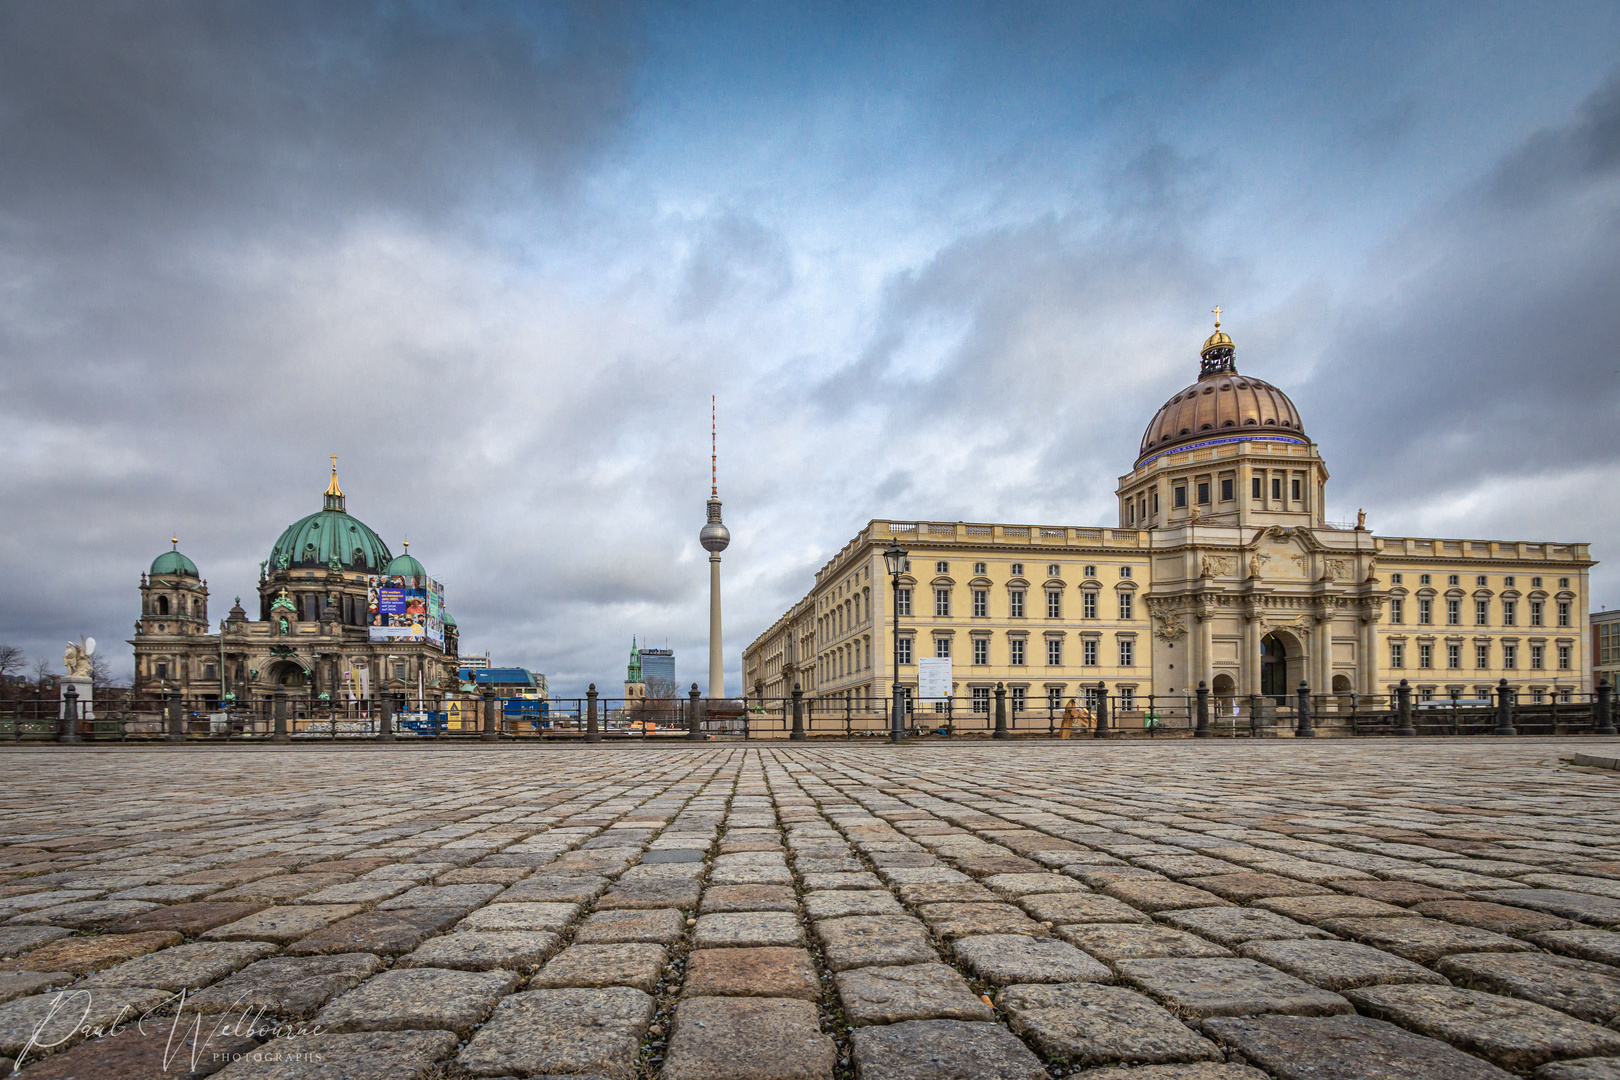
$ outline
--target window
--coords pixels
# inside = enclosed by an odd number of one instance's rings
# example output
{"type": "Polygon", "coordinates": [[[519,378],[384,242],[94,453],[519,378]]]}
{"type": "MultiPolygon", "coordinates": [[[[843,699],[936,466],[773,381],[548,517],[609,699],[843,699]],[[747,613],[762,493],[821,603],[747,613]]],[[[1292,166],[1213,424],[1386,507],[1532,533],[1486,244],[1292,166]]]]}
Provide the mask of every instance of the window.
{"type": "Polygon", "coordinates": [[[1392,623],[1399,624],[1404,623],[1403,610],[1403,599],[1399,597],[1390,598],[1390,618],[1392,623]]]}
{"type": "Polygon", "coordinates": [[[936,561],[936,574],[949,574],[949,563],[946,561],[936,561]]]}
{"type": "Polygon", "coordinates": [[[1605,666],[1620,663],[1620,624],[1612,623],[1603,623],[1598,625],[1598,664],[1605,666]]]}
{"type": "Polygon", "coordinates": [[[1425,669],[1432,668],[1432,645],[1424,643],[1419,645],[1419,667],[1425,669]]]}
{"type": "Polygon", "coordinates": [[[1448,586],[1454,587],[1458,586],[1460,582],[1459,575],[1452,574],[1448,578],[1448,586]]]}
{"type": "Polygon", "coordinates": [[[1456,599],[1447,599],[1447,625],[1460,625],[1460,601],[1456,599]]]}
{"type": "Polygon", "coordinates": [[[1122,592],[1118,594],[1119,619],[1124,620],[1129,620],[1133,618],[1132,610],[1133,606],[1133,601],[1132,594],[1128,592],[1122,592]]]}
{"type": "Polygon", "coordinates": [[[1200,505],[1208,505],[1210,502],[1210,484],[1206,481],[1202,481],[1197,484],[1197,500],[1200,505]]]}
{"type": "Polygon", "coordinates": [[[935,617],[950,617],[950,588],[935,588],[935,617]]]}
{"type": "Polygon", "coordinates": [[[1452,643],[1447,645],[1447,665],[1448,669],[1461,669],[1461,644],[1452,643]]]}
{"type": "Polygon", "coordinates": [[[1159,494],[1156,489],[1152,494],[1152,499],[1153,513],[1155,514],[1159,513],[1159,494]]]}
{"type": "Polygon", "coordinates": [[[983,638],[973,639],[972,664],[982,666],[988,664],[988,640],[983,638]]]}
{"type": "Polygon", "coordinates": [[[1558,697],[1560,702],[1567,704],[1572,702],[1572,691],[1566,688],[1559,691],[1558,697]]]}
{"type": "Polygon", "coordinates": [[[949,659],[951,655],[951,639],[947,637],[939,637],[935,639],[936,658],[949,659]]]}
{"type": "Polygon", "coordinates": [[[1121,639],[1119,643],[1119,667],[1134,667],[1134,641],[1130,639],[1121,639]]]}
{"type": "Polygon", "coordinates": [[[1234,489],[1235,481],[1231,478],[1223,478],[1221,481],[1221,501],[1233,501],[1235,497],[1234,489]]]}
{"type": "Polygon", "coordinates": [[[1061,590],[1049,588],[1046,592],[1048,618],[1061,618],[1061,590]]]}
{"type": "Polygon", "coordinates": [[[1517,662],[1517,645],[1510,643],[1504,643],[1502,647],[1504,669],[1515,669],[1518,667],[1517,662]]]}
{"type": "Polygon", "coordinates": [[[216,678],[216,669],[214,664],[204,664],[203,677],[210,680],[216,678]]]}
{"type": "Polygon", "coordinates": [[[1130,687],[1121,687],[1118,691],[1118,708],[1122,711],[1130,711],[1134,709],[1134,688],[1130,687]]]}
{"type": "Polygon", "coordinates": [[[1090,579],[1093,579],[1097,577],[1097,568],[1093,565],[1088,565],[1084,567],[1083,577],[1090,579]]]}
{"type": "Polygon", "coordinates": [[[1428,574],[1421,574],[1419,581],[1420,585],[1427,586],[1431,584],[1431,576],[1428,574]]]}
{"type": "Polygon", "coordinates": [[[1258,477],[1251,478],[1251,499],[1258,502],[1262,497],[1262,480],[1258,477]]]}
{"type": "Polygon", "coordinates": [[[1537,589],[1542,588],[1542,577],[1536,576],[1532,578],[1531,587],[1537,589]]]}
{"type": "Polygon", "coordinates": [[[1481,669],[1488,669],[1490,665],[1489,662],[1489,645],[1484,643],[1476,644],[1476,668],[1481,669]]]}
{"type": "Polygon", "coordinates": [[[1399,585],[1403,583],[1403,575],[1400,573],[1393,573],[1390,575],[1391,585],[1399,585]]]}
{"type": "Polygon", "coordinates": [[[1132,577],[1132,568],[1128,565],[1124,565],[1120,567],[1119,573],[1119,577],[1123,579],[1128,579],[1132,577]]]}
{"type": "Polygon", "coordinates": [[[990,687],[973,687],[972,692],[973,711],[978,714],[988,714],[990,705],[990,687]]]}
{"type": "Polygon", "coordinates": [[[1418,602],[1418,624],[1432,624],[1432,600],[1425,598],[1420,598],[1418,602]]]}
{"type": "Polygon", "coordinates": [[[1505,600],[1502,602],[1503,626],[1512,626],[1516,625],[1516,601],[1510,600],[1505,600]]]}
{"type": "Polygon", "coordinates": [[[1557,645],[1557,659],[1558,669],[1563,670],[1570,670],[1572,649],[1570,645],[1557,645]]]}
{"type": "Polygon", "coordinates": [[[1061,639],[1053,638],[1047,640],[1047,664],[1050,666],[1060,666],[1062,663],[1062,643],[1061,639]]]}
{"type": "Polygon", "coordinates": [[[1009,642],[1009,663],[1013,666],[1022,666],[1026,664],[1025,651],[1025,640],[1021,638],[1011,638],[1009,642]]]}
{"type": "Polygon", "coordinates": [[[1047,705],[1049,712],[1056,712],[1063,708],[1062,695],[1061,688],[1049,687],[1047,693],[1047,705]]]}
{"type": "Polygon", "coordinates": [[[988,617],[988,591],[983,589],[974,589],[972,593],[973,607],[973,617],[988,617]]]}
{"type": "Polygon", "coordinates": [[[1559,589],[1569,589],[1569,585],[1570,579],[1566,577],[1561,577],[1559,580],[1559,589]]]}
{"type": "Polygon", "coordinates": [[[395,678],[399,680],[406,680],[406,663],[395,663],[395,678]]]}
{"type": "Polygon", "coordinates": [[[1543,625],[1543,602],[1539,600],[1532,600],[1530,603],[1530,620],[1529,625],[1536,627],[1543,625]]]}
{"type": "Polygon", "coordinates": [[[1023,576],[1024,568],[1022,563],[1013,563],[1010,568],[1012,577],[1019,577],[1023,576]]]}
{"type": "Polygon", "coordinates": [[[987,564],[983,562],[978,562],[974,564],[974,573],[977,575],[983,575],[987,573],[987,564]]]}
{"type": "Polygon", "coordinates": [[[1098,654],[1097,641],[1094,639],[1088,639],[1083,642],[1082,648],[1083,658],[1083,664],[1086,666],[1097,666],[1098,662],[1098,654]]]}
{"type": "Polygon", "coordinates": [[[1015,714],[1025,711],[1026,701],[1026,687],[1013,687],[1010,689],[1011,707],[1011,711],[1015,714]]]}
{"type": "Polygon", "coordinates": [[[1184,508],[1186,505],[1186,486],[1178,485],[1173,488],[1172,495],[1172,502],[1173,508],[1184,508]]]}
{"type": "Polygon", "coordinates": [[[1476,579],[1476,586],[1480,588],[1484,588],[1488,586],[1488,578],[1484,575],[1479,575],[1476,579]]]}
{"type": "Polygon", "coordinates": [[[1300,479],[1296,478],[1291,481],[1291,499],[1296,502],[1301,501],[1301,483],[1300,479]]]}
{"type": "Polygon", "coordinates": [[[1082,617],[1088,619],[1097,619],[1097,593],[1093,591],[1086,591],[1081,593],[1082,599],[1082,617]]]}
{"type": "Polygon", "coordinates": [[[896,590],[896,602],[897,614],[908,617],[912,615],[911,596],[911,590],[907,588],[896,590]]]}
{"type": "Polygon", "coordinates": [[[1482,626],[1489,624],[1489,602],[1486,600],[1476,600],[1475,605],[1475,624],[1482,626]]]}
{"type": "Polygon", "coordinates": [[[897,648],[899,658],[898,663],[902,665],[908,665],[912,663],[912,639],[908,637],[902,637],[898,639],[897,648]]]}
{"type": "Polygon", "coordinates": [[[168,676],[168,665],[165,663],[159,663],[155,665],[156,677],[160,679],[166,679],[168,676]]]}
{"type": "Polygon", "coordinates": [[[1135,509],[1134,504],[1131,500],[1127,499],[1125,506],[1127,525],[1135,525],[1135,509]]]}
{"type": "Polygon", "coordinates": [[[1559,601],[1557,604],[1557,625],[1561,627],[1566,627],[1570,626],[1570,604],[1566,601],[1559,601]]]}
{"type": "Polygon", "coordinates": [[[1009,615],[1013,618],[1024,618],[1024,607],[1025,591],[1021,589],[1017,589],[1009,591],[1009,615]]]}
{"type": "Polygon", "coordinates": [[[1390,642],[1390,666],[1396,669],[1400,669],[1404,668],[1404,644],[1400,642],[1390,642]]]}
{"type": "Polygon", "coordinates": [[[1544,669],[1544,646],[1540,644],[1532,644],[1530,647],[1530,668],[1537,670],[1544,669]]]}
{"type": "Polygon", "coordinates": [[[1532,702],[1535,704],[1543,704],[1545,700],[1545,689],[1538,687],[1532,689],[1532,702]]]}
{"type": "Polygon", "coordinates": [[[1047,567],[1047,576],[1051,578],[1056,578],[1061,576],[1061,566],[1058,564],[1049,564],[1047,567]]]}

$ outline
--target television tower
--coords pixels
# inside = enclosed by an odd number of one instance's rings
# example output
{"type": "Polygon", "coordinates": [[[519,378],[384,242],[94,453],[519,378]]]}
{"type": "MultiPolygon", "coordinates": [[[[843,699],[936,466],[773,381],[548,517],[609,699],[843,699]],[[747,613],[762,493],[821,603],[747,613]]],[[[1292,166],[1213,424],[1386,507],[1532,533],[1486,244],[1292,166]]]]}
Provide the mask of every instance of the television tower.
{"type": "Polygon", "coordinates": [[[709,553],[710,575],[709,648],[709,667],[707,697],[712,698],[724,698],[724,692],[720,574],[721,552],[728,547],[731,535],[721,519],[721,504],[717,492],[717,470],[716,407],[715,397],[711,396],[711,496],[707,503],[707,521],[700,533],[700,543],[709,553]]]}

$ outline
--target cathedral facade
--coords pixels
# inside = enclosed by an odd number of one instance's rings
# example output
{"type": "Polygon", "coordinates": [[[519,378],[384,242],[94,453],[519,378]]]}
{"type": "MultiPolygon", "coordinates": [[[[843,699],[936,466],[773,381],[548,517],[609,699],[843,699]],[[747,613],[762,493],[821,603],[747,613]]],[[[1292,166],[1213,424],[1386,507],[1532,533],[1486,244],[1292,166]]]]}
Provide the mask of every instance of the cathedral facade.
{"type": "Polygon", "coordinates": [[[949,658],[955,707],[985,711],[996,685],[1005,686],[1012,709],[1041,709],[1106,693],[1117,710],[1129,712],[1147,695],[1187,695],[1205,684],[1220,703],[1262,694],[1279,700],[1305,683],[1313,693],[1383,696],[1407,679],[1417,700],[1487,697],[1502,678],[1528,701],[1560,700],[1591,690],[1586,621],[1591,560],[1587,543],[1392,537],[1326,517],[1327,466],[1285,392],[1237,370],[1233,341],[1218,324],[1200,352],[1199,379],[1166,402],[1147,426],[1134,465],[1118,482],[1118,524],[1111,527],[874,520],[818,571],[814,587],[743,652],[745,689],[756,698],[787,697],[797,684],[809,696],[869,702],[916,689],[919,657],[949,658]],[[892,592],[882,552],[896,542],[909,553],[898,594],[892,592]]]}
{"type": "Polygon", "coordinates": [[[175,548],[158,556],[140,582],[141,611],[131,643],[135,651],[135,689],[144,692],[180,691],[189,708],[210,709],[263,697],[282,687],[303,699],[333,706],[380,693],[440,693],[458,689],[458,631],[447,611],[428,611],[431,582],[421,563],[407,551],[396,557],[376,532],[348,513],[334,463],[322,508],[286,528],[260,566],[257,619],[250,619],[239,598],[216,630],[209,622],[209,587],[194,563],[175,548]]]}

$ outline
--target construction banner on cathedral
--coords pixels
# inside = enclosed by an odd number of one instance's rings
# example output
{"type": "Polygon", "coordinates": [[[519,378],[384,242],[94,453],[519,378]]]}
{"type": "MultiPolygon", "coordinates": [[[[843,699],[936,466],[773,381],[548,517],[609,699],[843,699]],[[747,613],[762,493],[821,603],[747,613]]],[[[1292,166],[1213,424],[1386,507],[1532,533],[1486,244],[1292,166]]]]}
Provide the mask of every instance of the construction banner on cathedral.
{"type": "Polygon", "coordinates": [[[368,579],[369,640],[373,642],[404,641],[426,642],[444,648],[443,586],[432,578],[371,575],[368,579]]]}

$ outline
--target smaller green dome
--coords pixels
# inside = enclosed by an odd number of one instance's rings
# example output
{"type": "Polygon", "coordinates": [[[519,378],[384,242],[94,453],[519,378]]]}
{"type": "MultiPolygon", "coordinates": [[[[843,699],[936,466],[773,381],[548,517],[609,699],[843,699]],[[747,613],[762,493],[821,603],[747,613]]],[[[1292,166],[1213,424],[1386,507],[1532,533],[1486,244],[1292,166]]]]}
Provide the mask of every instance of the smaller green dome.
{"type": "Polygon", "coordinates": [[[447,628],[456,627],[457,625],[456,621],[452,615],[446,611],[443,614],[443,623],[447,628]]]}
{"type": "Polygon", "coordinates": [[[187,576],[200,579],[200,574],[195,564],[187,557],[181,553],[176,548],[157,557],[151,565],[149,575],[187,576]]]}
{"type": "Polygon", "coordinates": [[[420,579],[425,579],[427,575],[425,569],[417,559],[409,554],[409,541],[405,540],[403,553],[389,561],[382,573],[387,576],[414,577],[420,579]]]}

